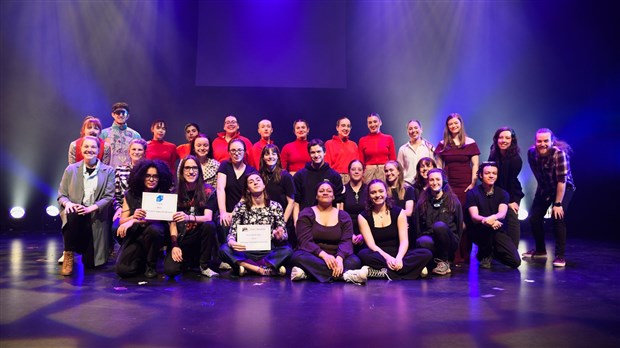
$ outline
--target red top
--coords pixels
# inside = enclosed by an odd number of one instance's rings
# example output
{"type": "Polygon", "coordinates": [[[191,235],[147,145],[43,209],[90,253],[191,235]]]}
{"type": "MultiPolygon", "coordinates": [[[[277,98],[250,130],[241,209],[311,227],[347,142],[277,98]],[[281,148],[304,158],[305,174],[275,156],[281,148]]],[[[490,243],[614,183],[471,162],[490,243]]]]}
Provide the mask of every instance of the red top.
{"type": "Polygon", "coordinates": [[[282,148],[281,155],[281,162],[283,168],[290,172],[296,172],[302,169],[305,165],[307,163],[311,161],[308,151],[308,140],[300,140],[298,139],[294,141],[287,144],[282,148]]]}
{"type": "Polygon", "coordinates": [[[273,140],[266,141],[262,138],[252,146],[252,157],[250,163],[251,166],[257,169],[260,169],[260,161],[263,148],[268,144],[274,144],[273,140]]]}
{"type": "Polygon", "coordinates": [[[155,160],[156,159],[164,161],[170,169],[172,174],[176,172],[175,163],[178,158],[177,152],[177,148],[175,144],[169,142],[163,141],[151,140],[147,142],[147,147],[145,155],[147,159],[155,160]]]}
{"type": "MultiPolygon", "coordinates": [[[[228,143],[230,142],[225,139],[226,132],[221,132],[217,134],[217,138],[213,140],[211,145],[213,150],[213,158],[221,163],[225,160],[230,160],[230,156],[228,152],[228,143]]],[[[246,151],[244,157],[244,162],[249,163],[251,157],[252,151],[252,145],[251,141],[247,138],[240,135],[240,132],[238,132],[230,139],[241,139],[245,144],[246,151]]]]}
{"type": "Polygon", "coordinates": [[[183,159],[189,155],[191,151],[191,143],[188,143],[184,144],[177,146],[176,150],[178,158],[182,160],[183,159]]]}
{"type": "Polygon", "coordinates": [[[359,159],[366,165],[382,165],[391,160],[396,160],[396,151],[393,138],[392,136],[378,132],[379,133],[371,133],[359,139],[359,159]]]}
{"type": "Polygon", "coordinates": [[[353,140],[347,140],[343,141],[338,135],[334,135],[331,140],[326,141],[325,145],[326,147],[325,162],[329,164],[331,168],[342,174],[348,173],[348,165],[352,160],[359,159],[358,146],[353,140]]]}

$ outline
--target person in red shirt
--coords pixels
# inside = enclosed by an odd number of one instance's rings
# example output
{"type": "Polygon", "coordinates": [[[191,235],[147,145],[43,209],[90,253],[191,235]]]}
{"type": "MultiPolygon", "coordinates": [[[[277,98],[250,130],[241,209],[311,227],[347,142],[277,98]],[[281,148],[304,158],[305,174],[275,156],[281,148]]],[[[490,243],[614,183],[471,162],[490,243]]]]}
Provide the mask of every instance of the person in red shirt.
{"type": "Polygon", "coordinates": [[[176,149],[178,158],[183,159],[189,155],[191,151],[191,145],[194,139],[200,134],[200,130],[199,126],[195,123],[187,123],[184,128],[187,142],[188,143],[179,145],[176,149]]]}
{"type": "Polygon", "coordinates": [[[261,137],[252,147],[252,157],[249,164],[255,168],[260,168],[261,158],[261,154],[264,147],[268,144],[272,144],[274,143],[271,137],[273,130],[271,121],[267,119],[262,119],[258,124],[258,133],[261,137]]]}
{"type": "Polygon", "coordinates": [[[223,132],[217,133],[217,138],[213,140],[212,144],[213,152],[213,158],[221,163],[225,160],[230,160],[230,156],[228,150],[228,143],[233,139],[239,139],[243,141],[247,150],[244,157],[244,162],[249,164],[252,157],[252,144],[250,140],[240,134],[239,130],[240,128],[237,119],[234,115],[230,115],[225,118],[224,123],[223,132]]]}
{"type": "Polygon", "coordinates": [[[336,129],[338,133],[329,140],[325,142],[326,149],[325,160],[329,165],[341,175],[344,186],[349,182],[348,166],[351,161],[359,159],[358,145],[349,138],[352,127],[351,122],[347,117],[342,117],[337,120],[336,129]]]}
{"type": "Polygon", "coordinates": [[[177,148],[175,144],[163,140],[166,134],[166,125],[164,120],[155,120],[151,125],[150,129],[153,135],[153,139],[147,142],[146,158],[154,160],[156,159],[161,160],[166,164],[172,173],[175,173],[175,164],[178,158],[176,150],[177,148]]]}
{"type": "MultiPolygon", "coordinates": [[[[89,115],[84,118],[79,138],[70,143],[68,154],[68,164],[72,164],[80,161],[84,159],[81,149],[83,137],[87,135],[99,138],[102,128],[101,122],[98,118],[89,115]]],[[[110,145],[100,138],[99,145],[100,151],[97,158],[105,164],[109,164],[110,161],[111,151],[110,145]]]]}
{"type": "Polygon", "coordinates": [[[369,134],[360,138],[358,147],[359,151],[359,158],[365,166],[364,178],[364,182],[367,183],[374,179],[380,179],[385,182],[384,166],[387,161],[396,160],[396,153],[393,136],[384,134],[380,130],[382,123],[379,113],[371,113],[367,118],[367,125],[369,130],[369,134]]]}
{"type": "Polygon", "coordinates": [[[293,127],[294,133],[297,139],[294,141],[287,144],[282,148],[281,157],[282,167],[292,175],[304,167],[306,163],[310,162],[310,157],[307,150],[308,140],[307,141],[310,129],[307,121],[302,119],[298,119],[294,121],[293,127]]]}

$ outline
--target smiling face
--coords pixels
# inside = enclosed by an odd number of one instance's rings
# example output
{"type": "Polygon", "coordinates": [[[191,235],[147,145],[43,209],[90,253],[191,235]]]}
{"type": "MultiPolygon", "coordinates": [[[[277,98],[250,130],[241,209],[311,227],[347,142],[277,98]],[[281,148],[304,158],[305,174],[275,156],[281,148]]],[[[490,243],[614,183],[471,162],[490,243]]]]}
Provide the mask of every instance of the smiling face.
{"type": "Polygon", "coordinates": [[[274,149],[267,149],[264,154],[263,157],[264,162],[268,167],[272,169],[276,166],[278,159],[278,155],[274,149]]]}
{"type": "Polygon", "coordinates": [[[431,169],[436,168],[432,164],[428,163],[422,163],[420,166],[419,175],[426,179],[428,178],[428,173],[431,169]]]}
{"type": "Polygon", "coordinates": [[[269,139],[273,132],[272,124],[271,121],[267,120],[261,120],[258,125],[258,132],[259,134],[262,139],[269,139]]]}
{"type": "Polygon", "coordinates": [[[129,148],[129,156],[131,160],[134,164],[143,158],[144,158],[145,150],[143,146],[141,144],[137,143],[132,143],[129,148]]]}
{"type": "Polygon", "coordinates": [[[462,127],[461,122],[458,117],[453,117],[448,120],[447,125],[448,128],[452,136],[457,136],[461,130],[462,127]]]}
{"type": "Polygon", "coordinates": [[[442,190],[443,183],[443,179],[441,173],[439,172],[433,172],[428,175],[428,185],[432,193],[436,194],[442,190]]]}
{"type": "Polygon", "coordinates": [[[416,141],[420,139],[423,131],[422,127],[420,125],[417,121],[410,121],[408,125],[408,134],[411,140],[415,142],[416,141]]]}
{"type": "Polygon", "coordinates": [[[188,143],[192,141],[199,133],[198,129],[195,126],[191,125],[185,129],[185,136],[188,143]]]}
{"type": "Polygon", "coordinates": [[[83,134],[95,137],[99,137],[101,130],[98,124],[94,122],[87,122],[84,126],[83,130],[83,134]]]}
{"type": "Polygon", "coordinates": [[[182,170],[183,168],[183,176],[184,180],[188,183],[195,183],[198,177],[199,172],[199,168],[197,163],[192,159],[188,159],[184,164],[182,170]]]}
{"type": "Polygon", "coordinates": [[[210,146],[208,138],[200,137],[195,139],[194,144],[194,150],[199,158],[206,158],[209,151],[210,146]]]}
{"type": "Polygon", "coordinates": [[[358,182],[362,180],[363,176],[363,166],[361,162],[360,161],[356,161],[351,164],[348,172],[350,176],[351,181],[356,182],[358,182]]]}
{"type": "Polygon", "coordinates": [[[151,127],[151,131],[153,134],[153,140],[159,141],[163,140],[166,134],[166,127],[164,123],[160,122],[158,123],[157,123],[151,127]]]}
{"type": "Polygon", "coordinates": [[[385,185],[381,182],[377,182],[370,185],[368,189],[369,198],[375,207],[383,206],[385,203],[387,195],[387,191],[385,185]]]}
{"type": "Polygon", "coordinates": [[[306,140],[309,133],[309,128],[305,122],[299,121],[301,122],[296,122],[294,126],[294,133],[298,140],[306,140]]]}
{"type": "Polygon", "coordinates": [[[331,205],[334,199],[334,193],[332,188],[331,185],[327,184],[328,183],[323,183],[318,187],[317,192],[316,198],[320,206],[321,205],[331,205]]]}
{"type": "Polygon", "coordinates": [[[127,121],[129,117],[129,112],[125,109],[118,109],[111,113],[114,120],[114,122],[118,125],[124,125],[127,121]]]}
{"type": "Polygon", "coordinates": [[[371,115],[372,116],[368,116],[367,121],[367,126],[369,130],[370,133],[378,133],[382,124],[382,123],[379,117],[371,115]]]}
{"type": "Polygon", "coordinates": [[[498,136],[497,142],[497,146],[500,150],[500,151],[504,152],[511,146],[512,142],[512,136],[511,131],[506,130],[508,131],[502,131],[498,136]]]}
{"type": "Polygon", "coordinates": [[[261,193],[265,190],[265,186],[263,181],[259,174],[254,173],[249,175],[246,182],[247,184],[247,189],[251,194],[261,193]]]}
{"type": "Polygon", "coordinates": [[[352,128],[350,120],[348,118],[347,118],[340,119],[336,128],[339,137],[345,139],[349,137],[352,128]]]}
{"type": "Polygon", "coordinates": [[[497,167],[486,165],[482,170],[481,179],[482,183],[488,186],[493,186],[496,181],[497,177],[498,171],[497,167]]]}
{"type": "Polygon", "coordinates": [[[318,166],[322,165],[324,160],[324,153],[325,155],[323,148],[319,145],[315,145],[310,148],[310,150],[309,154],[313,165],[318,166]]]}
{"type": "Polygon", "coordinates": [[[238,164],[242,162],[243,160],[245,151],[243,142],[239,141],[232,141],[229,145],[229,152],[232,164],[238,164]]]}
{"type": "Polygon", "coordinates": [[[159,177],[157,169],[155,167],[151,167],[147,169],[144,182],[145,186],[145,190],[150,191],[154,191],[157,187],[159,181],[159,177]]]}
{"type": "Polygon", "coordinates": [[[225,118],[223,130],[228,134],[235,134],[239,130],[239,126],[237,120],[235,116],[230,115],[225,118]]]}
{"type": "Polygon", "coordinates": [[[398,179],[400,175],[400,173],[397,167],[393,162],[389,162],[385,164],[384,169],[385,176],[386,180],[389,184],[395,184],[398,179]]]}
{"type": "Polygon", "coordinates": [[[81,151],[85,162],[87,163],[91,163],[95,161],[99,153],[99,146],[98,142],[94,139],[89,138],[85,138],[82,143],[81,147],[81,151]]]}
{"type": "Polygon", "coordinates": [[[539,133],[536,133],[535,141],[535,145],[537,153],[540,155],[544,156],[548,154],[549,153],[549,149],[553,146],[553,143],[551,133],[547,132],[543,132],[539,133]]]}

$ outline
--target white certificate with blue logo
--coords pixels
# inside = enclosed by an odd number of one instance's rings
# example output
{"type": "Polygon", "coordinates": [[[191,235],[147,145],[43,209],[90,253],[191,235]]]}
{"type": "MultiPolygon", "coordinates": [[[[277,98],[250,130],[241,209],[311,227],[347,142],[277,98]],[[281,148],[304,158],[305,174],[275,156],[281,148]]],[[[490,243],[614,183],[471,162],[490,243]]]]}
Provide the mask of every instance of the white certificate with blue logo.
{"type": "Polygon", "coordinates": [[[173,213],[177,212],[177,194],[165,193],[143,192],[142,201],[142,209],[146,211],[146,220],[152,220],[173,221],[173,213]]]}
{"type": "Polygon", "coordinates": [[[271,250],[271,225],[237,225],[237,242],[246,246],[246,251],[260,251],[271,250]]]}

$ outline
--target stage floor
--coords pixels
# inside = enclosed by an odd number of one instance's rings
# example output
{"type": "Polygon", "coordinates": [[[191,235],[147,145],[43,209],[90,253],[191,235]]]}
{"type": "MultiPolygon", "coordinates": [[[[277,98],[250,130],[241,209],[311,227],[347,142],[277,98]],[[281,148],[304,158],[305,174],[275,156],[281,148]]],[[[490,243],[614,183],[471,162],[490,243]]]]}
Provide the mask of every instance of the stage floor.
{"type": "MultiPolygon", "coordinates": [[[[620,347],[620,255],[617,244],[569,239],[567,247],[567,268],[553,269],[551,259],[532,262],[525,261],[517,271],[494,262],[492,270],[479,269],[476,262],[453,270],[452,275],[415,281],[390,281],[374,279],[363,286],[346,283],[321,284],[311,281],[291,282],[289,278],[234,277],[226,273],[219,278],[205,278],[194,272],[172,279],[118,278],[110,265],[85,272],[80,264],[72,277],[59,276],[60,265],[56,262],[61,253],[62,241],[58,232],[7,233],[0,234],[0,347],[348,347],[620,347]]],[[[521,252],[531,246],[531,241],[521,240],[521,252]]]]}

